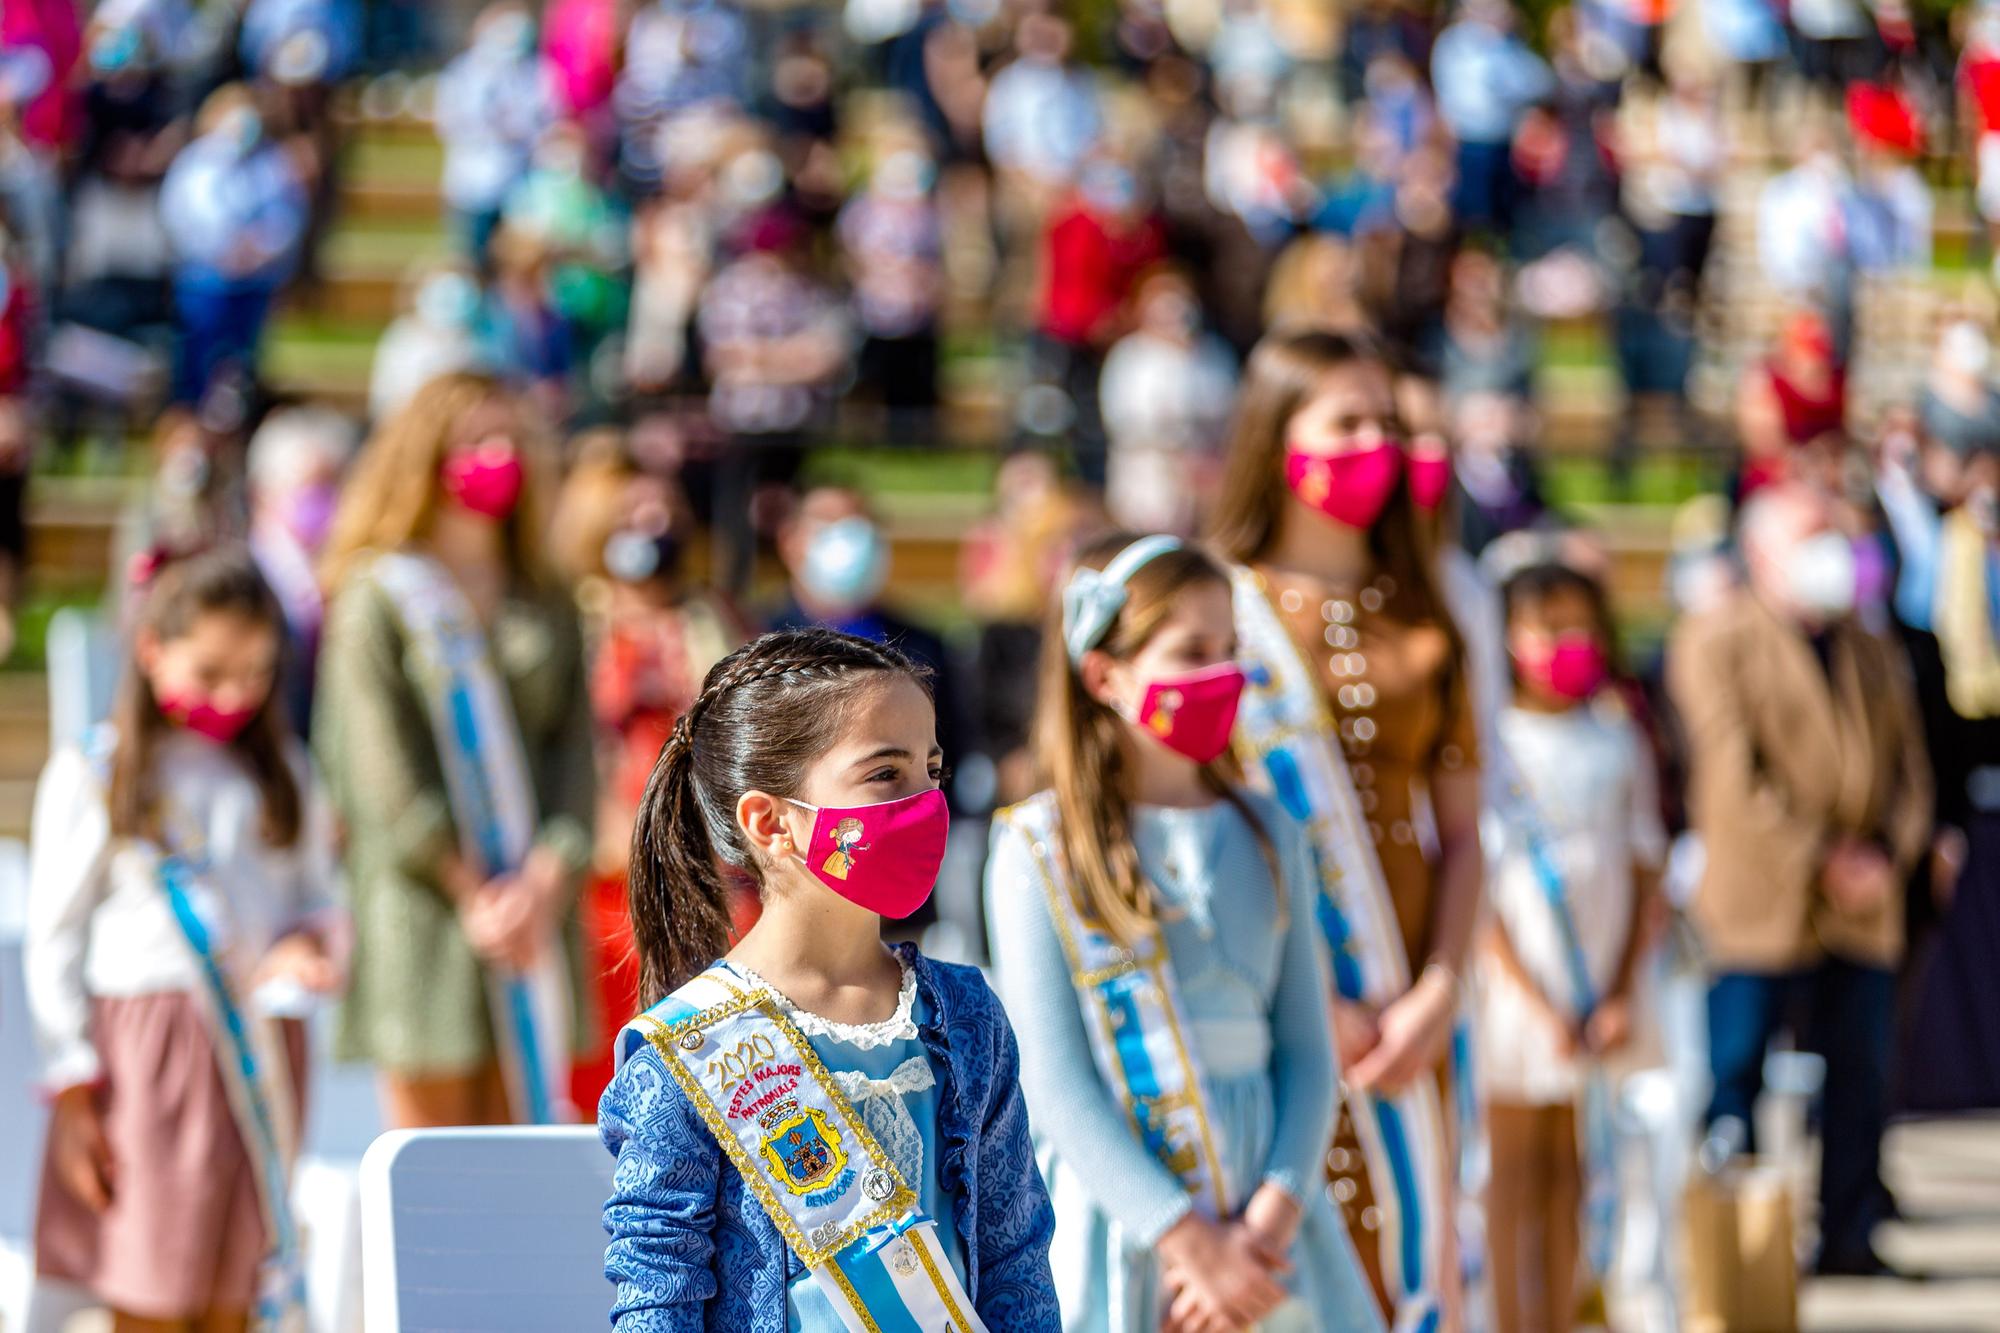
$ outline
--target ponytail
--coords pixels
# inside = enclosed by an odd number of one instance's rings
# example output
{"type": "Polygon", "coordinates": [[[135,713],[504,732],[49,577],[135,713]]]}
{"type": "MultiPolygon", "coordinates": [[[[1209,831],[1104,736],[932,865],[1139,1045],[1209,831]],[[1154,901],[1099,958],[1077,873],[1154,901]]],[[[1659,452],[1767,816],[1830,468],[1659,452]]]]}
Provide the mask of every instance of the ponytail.
{"type": "Polygon", "coordinates": [[[809,767],[838,741],[851,689],[871,675],[901,675],[928,689],[928,674],[893,648],[827,629],[808,629],[768,634],[722,659],[708,673],[698,698],[680,718],[654,766],[637,815],[629,874],[630,910],[639,962],[642,1006],[649,1008],[726,952],[731,939],[728,868],[761,886],[763,869],[742,834],[734,814],[742,794],[754,790],[781,796],[799,790],[809,767]]]}

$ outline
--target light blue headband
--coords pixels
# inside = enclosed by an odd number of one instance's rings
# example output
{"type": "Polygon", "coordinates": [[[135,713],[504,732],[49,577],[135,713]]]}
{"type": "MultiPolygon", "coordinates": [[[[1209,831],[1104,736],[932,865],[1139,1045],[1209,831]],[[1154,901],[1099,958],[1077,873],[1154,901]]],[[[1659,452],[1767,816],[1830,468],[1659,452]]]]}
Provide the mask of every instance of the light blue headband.
{"type": "Polygon", "coordinates": [[[1065,644],[1072,662],[1078,664],[1085,653],[1098,645],[1128,599],[1127,581],[1141,568],[1159,556],[1182,548],[1182,541],[1170,535],[1158,534],[1139,538],[1121,550],[1102,570],[1078,568],[1068,581],[1063,594],[1063,628],[1065,644]]]}

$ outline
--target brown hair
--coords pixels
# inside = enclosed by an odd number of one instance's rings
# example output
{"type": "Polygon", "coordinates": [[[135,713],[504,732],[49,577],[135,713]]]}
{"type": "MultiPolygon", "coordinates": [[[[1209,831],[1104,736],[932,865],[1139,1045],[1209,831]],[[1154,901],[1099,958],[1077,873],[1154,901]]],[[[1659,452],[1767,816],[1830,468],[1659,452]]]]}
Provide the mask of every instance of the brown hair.
{"type": "MultiPolygon", "coordinates": [[[[1393,367],[1386,353],[1369,338],[1316,328],[1277,331],[1260,340],[1249,357],[1230,438],[1222,486],[1209,521],[1209,538],[1221,554],[1234,561],[1250,563],[1267,554],[1276,540],[1280,517],[1289,494],[1284,478],[1284,454],[1290,420],[1313,397],[1328,374],[1349,365],[1379,365],[1393,382],[1393,367]]],[[[1370,553],[1378,570],[1390,576],[1405,590],[1418,617],[1439,625],[1451,640],[1454,661],[1463,666],[1463,648],[1433,573],[1434,542],[1425,538],[1425,525],[1411,497],[1406,470],[1368,536],[1370,553]]]]}
{"type": "Polygon", "coordinates": [[[322,564],[322,583],[331,591],[339,589],[363,553],[395,550],[427,534],[439,502],[439,475],[457,421],[489,401],[500,400],[516,410],[514,442],[522,457],[525,477],[519,501],[506,526],[506,544],[512,574],[523,584],[540,587],[552,582],[543,558],[545,531],[543,499],[549,450],[522,404],[497,380],[484,374],[460,371],[443,374],[427,382],[402,408],[379,424],[359,454],[346,482],[322,564]]]}
{"type": "Polygon", "coordinates": [[[842,733],[854,687],[870,676],[901,675],[929,690],[929,674],[893,648],[835,631],[815,628],[769,633],[722,659],[708,673],[699,696],[678,721],[653,769],[637,814],[630,867],[630,911],[640,965],[641,1003],[648,1008],[717,958],[729,947],[730,922],[724,865],[761,884],[762,870],[736,821],[736,804],[751,790],[780,795],[799,791],[809,766],[833,747],[842,733]]]}
{"type": "MultiPolygon", "coordinates": [[[[237,615],[282,636],[283,622],[280,606],[245,548],[233,546],[191,556],[165,566],[155,575],[141,605],[130,641],[145,633],[166,644],[187,635],[203,615],[237,615]]],[[[151,838],[159,835],[153,759],[161,734],[172,729],[133,650],[128,650],[127,664],[111,714],[116,736],[107,794],[111,832],[122,838],[151,838]]],[[[278,691],[274,687],[248,725],[227,746],[253,775],[261,795],[264,837],[275,846],[288,847],[297,842],[302,822],[302,795],[286,752],[287,732],[278,691]]]]}
{"type": "MultiPolygon", "coordinates": [[[[1126,755],[1128,726],[1109,706],[1091,696],[1067,650],[1059,598],[1044,636],[1034,735],[1044,778],[1053,791],[1057,817],[1057,839],[1079,913],[1125,946],[1152,933],[1159,918],[1159,904],[1141,871],[1132,838],[1131,781],[1126,755]]],[[[1208,584],[1229,585],[1225,571],[1199,549],[1184,545],[1145,562],[1126,581],[1127,600],[1095,647],[1122,661],[1139,652],[1171,615],[1178,598],[1189,589],[1208,584]]],[[[1232,783],[1236,770],[1227,756],[1203,769],[1204,784],[1240,811],[1263,847],[1283,904],[1282,875],[1271,838],[1232,783]]],[[[1134,539],[1122,533],[1091,544],[1076,567],[1101,570],[1134,539]]]]}

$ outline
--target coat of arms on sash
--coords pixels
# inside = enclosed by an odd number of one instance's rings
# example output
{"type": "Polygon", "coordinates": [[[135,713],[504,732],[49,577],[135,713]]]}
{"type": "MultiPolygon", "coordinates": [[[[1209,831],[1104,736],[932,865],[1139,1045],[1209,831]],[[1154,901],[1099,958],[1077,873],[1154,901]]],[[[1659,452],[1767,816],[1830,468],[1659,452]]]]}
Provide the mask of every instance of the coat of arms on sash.
{"type": "Polygon", "coordinates": [[[757,1116],[763,1132],[762,1149],[782,1183],[794,1194],[808,1194],[839,1174],[846,1166],[847,1156],[837,1133],[822,1110],[801,1107],[797,1101],[787,1098],[757,1116]]]}

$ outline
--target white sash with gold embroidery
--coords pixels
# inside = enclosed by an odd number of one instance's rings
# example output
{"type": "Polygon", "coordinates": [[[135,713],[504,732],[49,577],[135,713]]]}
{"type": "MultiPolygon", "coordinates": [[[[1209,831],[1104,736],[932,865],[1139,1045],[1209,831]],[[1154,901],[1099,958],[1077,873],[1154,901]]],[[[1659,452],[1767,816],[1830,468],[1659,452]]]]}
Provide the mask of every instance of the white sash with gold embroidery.
{"type": "MultiPolygon", "coordinates": [[[[1249,679],[1238,713],[1234,743],[1248,776],[1266,783],[1284,808],[1306,827],[1320,881],[1318,918],[1332,954],[1335,989],[1342,998],[1381,1007],[1407,991],[1413,979],[1389,892],[1311,663],[1297,648],[1255,572],[1240,568],[1232,573],[1239,652],[1249,679]]],[[[1452,1172],[1444,1113],[1436,1082],[1422,1076],[1393,1097],[1344,1090],[1373,1188],[1379,1216],[1380,1266],[1392,1300],[1395,1330],[1422,1333],[1440,1322],[1445,1238],[1454,1223],[1447,1211],[1452,1172]]]]}
{"type": "Polygon", "coordinates": [[[1086,919],[1078,907],[1059,854],[1052,797],[1041,795],[999,814],[1026,838],[1039,869],[1042,887],[1082,1005],[1098,1075],[1122,1101],[1143,1144],[1182,1181],[1202,1215],[1218,1222],[1232,1218],[1242,1203],[1218,1153],[1215,1124],[1205,1109],[1201,1070],[1189,1041],[1172,965],[1163,936],[1157,932],[1127,948],[1086,919]]]}
{"type": "Polygon", "coordinates": [[[747,986],[718,964],[622,1030],[617,1049],[621,1065],[642,1040],[650,1043],[850,1333],[916,1329],[924,1333],[987,1333],[936,1236],[936,1224],[805,1038],[767,990],[747,986]]]}

